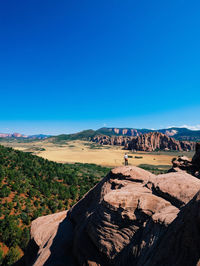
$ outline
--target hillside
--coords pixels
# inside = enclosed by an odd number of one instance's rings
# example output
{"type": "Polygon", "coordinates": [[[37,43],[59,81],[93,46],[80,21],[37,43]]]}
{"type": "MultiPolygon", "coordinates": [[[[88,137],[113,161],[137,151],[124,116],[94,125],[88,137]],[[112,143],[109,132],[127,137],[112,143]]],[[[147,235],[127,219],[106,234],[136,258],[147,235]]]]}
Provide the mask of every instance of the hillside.
{"type": "Polygon", "coordinates": [[[67,209],[75,203],[108,172],[108,168],[98,166],[90,164],[61,164],[46,160],[42,158],[23,152],[0,146],[0,265],[11,265],[18,257],[22,255],[29,240],[29,229],[31,221],[39,216],[57,212],[67,209]]]}
{"type": "MultiPolygon", "coordinates": [[[[200,130],[190,130],[186,128],[171,128],[171,130],[175,130],[177,133],[172,136],[178,140],[183,140],[192,141],[196,141],[194,142],[200,141],[200,130]]],[[[166,130],[165,129],[163,133],[166,134],[166,130]]],[[[162,132],[161,129],[160,132],[162,132]]]]}
{"type": "Polygon", "coordinates": [[[57,136],[51,137],[47,140],[52,142],[55,143],[61,143],[66,141],[75,140],[89,140],[96,135],[96,131],[95,131],[91,129],[87,130],[85,130],[77,133],[71,134],[62,134],[57,136]]]}

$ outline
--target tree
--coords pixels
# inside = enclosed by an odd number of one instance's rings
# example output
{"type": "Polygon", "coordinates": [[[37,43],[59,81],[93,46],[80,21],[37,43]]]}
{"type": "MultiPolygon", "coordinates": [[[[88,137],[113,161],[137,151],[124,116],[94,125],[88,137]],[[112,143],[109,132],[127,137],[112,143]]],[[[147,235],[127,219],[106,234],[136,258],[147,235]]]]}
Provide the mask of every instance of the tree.
{"type": "Polygon", "coordinates": [[[8,185],[3,185],[3,186],[0,191],[0,197],[8,197],[9,196],[11,191],[9,187],[6,186],[8,185]]]}
{"type": "Polygon", "coordinates": [[[3,266],[5,265],[6,266],[13,265],[20,257],[20,253],[18,249],[19,248],[11,247],[9,251],[5,257],[4,261],[3,262],[3,266]]]}
{"type": "Polygon", "coordinates": [[[0,245],[0,265],[2,265],[3,261],[3,251],[0,245]]]}
{"type": "Polygon", "coordinates": [[[22,233],[21,241],[20,242],[20,246],[23,251],[25,251],[26,248],[30,239],[30,233],[29,229],[25,227],[22,233]]]}
{"type": "Polygon", "coordinates": [[[3,168],[0,164],[0,183],[2,181],[5,176],[5,173],[3,168]]]}

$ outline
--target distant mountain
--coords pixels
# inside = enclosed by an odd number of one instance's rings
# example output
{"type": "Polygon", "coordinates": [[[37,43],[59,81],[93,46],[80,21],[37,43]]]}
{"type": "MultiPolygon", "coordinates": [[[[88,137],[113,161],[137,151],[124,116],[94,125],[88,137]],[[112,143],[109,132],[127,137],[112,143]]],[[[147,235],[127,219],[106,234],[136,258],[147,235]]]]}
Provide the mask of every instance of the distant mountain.
{"type": "Polygon", "coordinates": [[[114,135],[131,136],[137,136],[148,133],[153,131],[154,130],[146,129],[142,129],[126,128],[108,128],[102,127],[104,128],[101,128],[97,130],[96,129],[96,134],[97,133],[110,136],[114,135]]]}
{"type": "Polygon", "coordinates": [[[94,137],[99,136],[110,136],[108,137],[114,136],[135,137],[136,137],[152,132],[157,132],[165,134],[166,136],[175,138],[176,140],[185,141],[200,141],[200,131],[190,130],[186,128],[176,128],[176,127],[164,129],[155,130],[151,129],[146,129],[124,128],[110,128],[104,127],[97,130],[96,131],[91,129],[72,134],[63,134],[56,136],[50,137],[49,140],[55,143],[60,142],[72,140],[92,140],[94,137]]]}
{"type": "Polygon", "coordinates": [[[161,129],[157,131],[160,132],[169,136],[173,136],[175,139],[180,140],[196,141],[200,141],[200,130],[191,130],[187,128],[181,128],[174,127],[166,129],[161,129]]]}
{"type": "Polygon", "coordinates": [[[126,128],[112,128],[104,127],[97,130],[94,130],[90,129],[79,132],[72,134],[63,134],[56,136],[46,135],[42,134],[32,135],[25,135],[18,133],[0,133],[0,138],[17,139],[37,140],[48,139],[53,142],[59,142],[71,140],[91,140],[93,137],[101,135],[110,136],[126,136],[135,137],[152,132],[159,132],[171,137],[175,138],[176,140],[185,141],[200,141],[200,130],[191,130],[187,128],[181,128],[175,127],[163,129],[153,130],[155,129],[148,129],[126,128]]]}
{"type": "Polygon", "coordinates": [[[18,133],[0,133],[0,138],[28,138],[28,136],[18,133]]]}
{"type": "Polygon", "coordinates": [[[0,138],[16,139],[45,139],[51,136],[52,135],[37,134],[39,135],[26,135],[19,133],[0,133],[0,138]]]}
{"type": "Polygon", "coordinates": [[[49,140],[55,143],[56,142],[60,142],[72,140],[89,140],[96,135],[97,135],[96,131],[95,131],[91,129],[87,130],[85,130],[77,133],[71,134],[63,134],[56,136],[50,137],[49,140]]]}
{"type": "Polygon", "coordinates": [[[27,137],[30,139],[45,139],[51,137],[51,135],[37,134],[39,135],[31,135],[27,137]]]}

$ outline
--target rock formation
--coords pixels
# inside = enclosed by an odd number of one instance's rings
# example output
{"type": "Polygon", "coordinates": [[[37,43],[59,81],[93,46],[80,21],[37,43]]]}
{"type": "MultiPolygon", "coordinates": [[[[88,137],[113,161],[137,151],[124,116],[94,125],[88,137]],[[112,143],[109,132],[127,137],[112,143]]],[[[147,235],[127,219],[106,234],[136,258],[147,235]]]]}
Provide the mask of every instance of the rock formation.
{"type": "Polygon", "coordinates": [[[194,156],[193,156],[192,160],[191,160],[185,156],[182,156],[172,160],[173,167],[168,171],[171,172],[186,171],[186,172],[198,178],[200,178],[200,143],[196,143],[196,147],[194,156]]]}
{"type": "Polygon", "coordinates": [[[191,130],[187,128],[174,127],[170,128],[160,129],[155,130],[151,129],[145,129],[125,128],[109,128],[105,127],[97,130],[96,133],[102,134],[105,135],[113,135],[132,136],[138,136],[152,132],[159,132],[164,134],[170,137],[173,137],[178,140],[191,141],[200,141],[200,130],[191,130]]]}
{"type": "Polygon", "coordinates": [[[128,128],[130,129],[122,128],[110,128],[110,132],[112,132],[116,134],[130,136],[137,136],[141,135],[141,132],[137,132],[139,131],[136,129],[132,129],[128,128]]]}
{"type": "Polygon", "coordinates": [[[144,134],[136,138],[133,138],[129,144],[128,145],[128,149],[133,149],[143,151],[148,151],[163,150],[167,150],[186,151],[193,150],[194,148],[194,143],[192,142],[182,141],[178,141],[173,138],[170,137],[158,132],[153,132],[145,134],[144,134]]]}
{"type": "Polygon", "coordinates": [[[110,145],[125,146],[123,147],[128,148],[128,144],[130,143],[133,138],[134,137],[117,136],[110,136],[102,135],[98,135],[94,137],[90,140],[97,143],[101,145],[110,145]]]}
{"type": "Polygon", "coordinates": [[[200,180],[182,171],[160,175],[156,176],[140,168],[129,166],[114,169],[100,182],[92,189],[75,205],[69,211],[41,217],[32,222],[31,231],[31,239],[27,252],[18,265],[70,265],[110,266],[114,265],[127,266],[132,265],[141,266],[164,265],[188,266],[197,265],[200,255],[200,232],[199,228],[200,196],[198,192],[200,188],[200,180]]]}
{"type": "Polygon", "coordinates": [[[93,137],[91,140],[102,145],[117,145],[124,146],[125,149],[132,150],[145,151],[166,150],[187,151],[194,150],[195,143],[194,142],[184,141],[180,141],[158,132],[149,132],[151,133],[144,134],[136,137],[116,136],[103,136],[101,135],[93,137]]]}

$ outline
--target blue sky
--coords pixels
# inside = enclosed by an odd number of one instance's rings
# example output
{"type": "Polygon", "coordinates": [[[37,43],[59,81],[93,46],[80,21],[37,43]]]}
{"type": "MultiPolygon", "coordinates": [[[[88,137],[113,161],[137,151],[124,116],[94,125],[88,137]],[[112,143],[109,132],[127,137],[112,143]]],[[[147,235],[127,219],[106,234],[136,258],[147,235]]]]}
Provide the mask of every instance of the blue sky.
{"type": "Polygon", "coordinates": [[[1,94],[0,115],[0,132],[8,132],[19,131],[26,134],[39,133],[47,133],[54,134],[74,132],[78,130],[89,128],[98,128],[103,126],[161,128],[169,126],[179,126],[186,125],[198,127],[200,110],[200,1],[172,0],[164,1],[156,0],[132,1],[107,0],[95,1],[61,0],[57,1],[47,0],[40,1],[36,0],[12,0],[0,2],[0,90],[1,94]]]}

